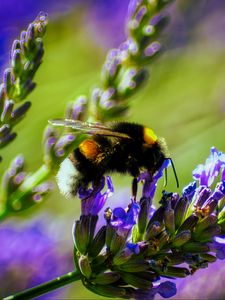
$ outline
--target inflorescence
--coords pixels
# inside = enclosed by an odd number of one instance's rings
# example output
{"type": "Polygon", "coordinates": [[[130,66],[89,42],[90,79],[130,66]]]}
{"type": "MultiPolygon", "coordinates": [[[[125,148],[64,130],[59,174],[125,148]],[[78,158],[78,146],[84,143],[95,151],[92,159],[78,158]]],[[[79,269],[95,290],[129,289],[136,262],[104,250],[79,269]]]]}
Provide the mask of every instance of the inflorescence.
{"type": "Polygon", "coordinates": [[[22,31],[19,39],[14,40],[11,51],[11,60],[10,62],[11,66],[4,71],[3,82],[0,86],[0,148],[4,147],[12,141],[16,137],[16,133],[11,132],[13,127],[22,120],[32,103],[28,101],[18,106],[18,104],[28,96],[35,87],[35,83],[33,82],[33,78],[42,61],[42,58],[44,53],[43,42],[42,38],[46,30],[47,21],[47,15],[41,12],[34,21],[30,23],[26,31],[22,31]]]}
{"type": "Polygon", "coordinates": [[[75,249],[74,255],[76,267],[82,274],[82,281],[85,286],[92,291],[103,296],[140,299],[141,298],[152,299],[156,293],[166,298],[176,294],[176,288],[174,283],[169,281],[161,281],[162,278],[183,278],[194,273],[200,268],[206,268],[208,264],[225,258],[225,244],[222,238],[225,232],[225,216],[224,212],[225,202],[225,155],[212,147],[211,153],[205,164],[198,166],[193,172],[194,181],[184,188],[182,194],[163,192],[159,207],[155,209],[152,204],[158,179],[162,176],[162,172],[166,164],[158,172],[152,182],[146,174],[141,174],[140,178],[143,182],[142,195],[140,199],[136,201],[128,199],[126,208],[118,207],[112,210],[108,208],[104,210],[105,225],[99,226],[98,221],[98,215],[106,202],[113,192],[113,185],[109,176],[102,180],[101,186],[86,191],[80,190],[79,195],[81,202],[81,215],[79,220],[75,222],[73,233],[75,249]],[[106,179],[106,191],[103,191],[106,179]],[[211,186],[217,182],[216,187],[211,186]]]}

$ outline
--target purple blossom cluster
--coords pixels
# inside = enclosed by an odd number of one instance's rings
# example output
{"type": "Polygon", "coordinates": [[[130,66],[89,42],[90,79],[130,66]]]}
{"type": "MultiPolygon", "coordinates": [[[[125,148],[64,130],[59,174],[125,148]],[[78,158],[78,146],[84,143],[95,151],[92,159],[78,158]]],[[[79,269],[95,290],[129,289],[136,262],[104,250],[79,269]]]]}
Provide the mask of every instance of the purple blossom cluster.
{"type": "Polygon", "coordinates": [[[101,185],[85,191],[80,191],[81,207],[81,215],[80,220],[76,222],[74,227],[75,257],[75,264],[83,276],[83,283],[87,288],[96,293],[105,296],[113,295],[122,298],[131,298],[140,299],[144,297],[152,300],[157,293],[165,298],[172,297],[177,293],[174,281],[163,281],[162,278],[184,278],[195,273],[198,269],[205,268],[211,263],[225,258],[225,221],[224,208],[225,204],[223,200],[225,196],[224,167],[224,154],[212,148],[211,153],[205,164],[200,165],[193,171],[193,176],[196,180],[183,189],[182,195],[171,193],[163,192],[159,207],[155,209],[152,205],[158,180],[170,162],[166,162],[151,180],[145,171],[138,179],[143,181],[142,198],[138,200],[131,198],[126,207],[106,208],[104,214],[106,223],[95,231],[98,220],[98,215],[106,204],[113,191],[112,181],[107,176],[107,190],[103,192],[105,182],[103,178],[101,185]],[[214,189],[209,187],[219,178],[214,189]]]}

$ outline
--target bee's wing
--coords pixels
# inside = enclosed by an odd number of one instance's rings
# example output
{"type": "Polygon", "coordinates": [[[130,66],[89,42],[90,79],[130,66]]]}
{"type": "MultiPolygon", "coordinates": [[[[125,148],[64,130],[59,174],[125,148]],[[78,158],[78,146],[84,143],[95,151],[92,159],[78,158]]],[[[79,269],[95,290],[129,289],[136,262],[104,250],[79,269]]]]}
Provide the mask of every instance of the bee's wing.
{"type": "Polygon", "coordinates": [[[54,126],[59,126],[71,128],[77,132],[81,132],[92,135],[99,135],[112,137],[128,139],[132,138],[126,134],[114,131],[109,127],[100,123],[83,122],[81,121],[69,119],[51,119],[53,120],[49,120],[49,123],[54,126]]]}

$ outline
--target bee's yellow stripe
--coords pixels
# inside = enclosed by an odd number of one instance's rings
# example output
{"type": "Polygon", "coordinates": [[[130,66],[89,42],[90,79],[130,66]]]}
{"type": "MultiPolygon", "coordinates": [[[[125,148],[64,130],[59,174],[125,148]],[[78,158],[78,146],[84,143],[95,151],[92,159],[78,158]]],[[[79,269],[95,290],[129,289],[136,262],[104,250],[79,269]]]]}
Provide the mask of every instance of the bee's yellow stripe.
{"type": "Polygon", "coordinates": [[[145,127],[144,128],[144,141],[148,144],[150,145],[155,143],[157,140],[158,139],[156,135],[152,129],[145,127]]]}

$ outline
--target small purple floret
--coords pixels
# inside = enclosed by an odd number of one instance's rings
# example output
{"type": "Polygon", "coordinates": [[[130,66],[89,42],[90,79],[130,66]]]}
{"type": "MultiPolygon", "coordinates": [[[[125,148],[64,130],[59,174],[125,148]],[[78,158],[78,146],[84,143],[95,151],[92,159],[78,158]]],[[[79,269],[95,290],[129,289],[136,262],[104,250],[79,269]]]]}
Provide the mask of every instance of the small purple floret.
{"type": "Polygon", "coordinates": [[[197,184],[195,180],[194,182],[191,183],[187,186],[183,188],[183,192],[182,192],[184,197],[187,197],[190,202],[193,197],[195,193],[197,184]]]}
{"type": "Polygon", "coordinates": [[[126,229],[130,229],[136,224],[137,216],[139,212],[139,206],[137,203],[133,202],[132,202],[127,211],[120,207],[115,208],[113,211],[113,218],[111,221],[111,225],[121,230],[126,229]]]}
{"type": "Polygon", "coordinates": [[[157,288],[157,293],[158,293],[164,298],[169,298],[175,295],[177,291],[175,283],[168,281],[161,283],[157,288]]]}
{"type": "Polygon", "coordinates": [[[106,178],[107,188],[107,190],[103,193],[101,193],[101,192],[105,185],[105,178],[103,177],[98,187],[94,187],[90,189],[86,190],[82,188],[81,187],[78,192],[81,200],[81,209],[82,215],[89,215],[89,214],[93,215],[97,215],[101,209],[102,209],[106,202],[108,198],[109,197],[113,195],[114,190],[111,178],[108,175],[106,178]]]}
{"type": "Polygon", "coordinates": [[[129,4],[128,10],[128,14],[127,16],[128,20],[132,19],[133,18],[136,11],[138,7],[142,4],[143,0],[131,0],[129,4]]]}
{"type": "Polygon", "coordinates": [[[217,150],[214,146],[213,148],[212,146],[210,155],[207,159],[205,163],[206,164],[201,164],[197,166],[195,170],[193,172],[193,177],[194,179],[199,181],[199,185],[211,186],[215,179],[220,173],[223,170],[222,177],[224,176],[225,159],[225,155],[221,152],[217,151],[217,150]]]}
{"type": "Polygon", "coordinates": [[[153,177],[147,172],[140,173],[139,180],[144,180],[144,184],[142,192],[142,196],[146,198],[153,199],[156,189],[158,180],[163,176],[163,173],[164,169],[168,168],[168,167],[170,164],[170,160],[166,159],[165,159],[160,169],[155,173],[153,177]]]}

